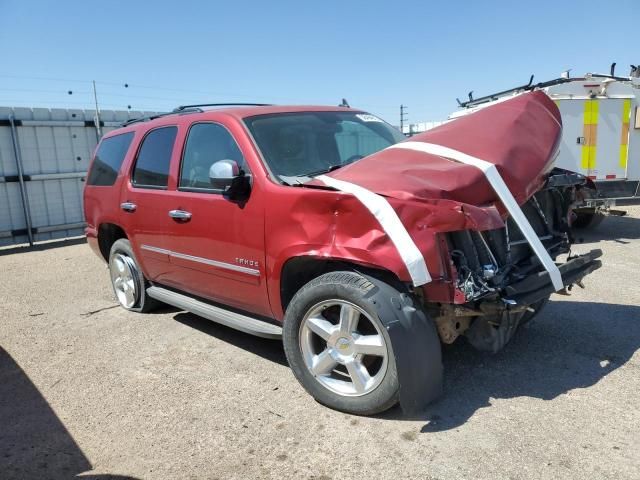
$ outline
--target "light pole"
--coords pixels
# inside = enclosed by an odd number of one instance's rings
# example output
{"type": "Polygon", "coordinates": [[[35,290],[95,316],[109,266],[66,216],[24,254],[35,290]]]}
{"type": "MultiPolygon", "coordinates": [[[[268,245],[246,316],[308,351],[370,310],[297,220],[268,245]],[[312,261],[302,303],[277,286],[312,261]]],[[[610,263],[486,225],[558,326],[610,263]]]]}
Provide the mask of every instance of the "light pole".
{"type": "MultiPolygon", "coordinates": [[[[92,81],[95,106],[95,110],[94,123],[96,127],[96,139],[98,143],[102,135],[100,116],[97,97],[96,82],[92,81]]],[[[72,95],[73,93],[72,89],[67,91],[68,95],[72,95]]]]}
{"type": "MultiPolygon", "coordinates": [[[[99,143],[102,136],[102,124],[100,116],[100,111],[99,107],[97,94],[96,81],[92,79],[93,95],[95,110],[94,122],[96,129],[96,138],[99,143]]],[[[73,93],[72,89],[67,91],[68,95],[72,95],[73,93]]],[[[128,88],[130,84],[125,83],[123,88],[128,88]]],[[[130,112],[131,108],[131,105],[127,105],[127,108],[130,112]]]]}
{"type": "Polygon", "coordinates": [[[97,140],[99,142],[102,135],[102,130],[101,126],[100,113],[98,103],[97,95],[96,84],[95,80],[92,81],[93,86],[93,90],[95,105],[95,120],[97,140]]]}

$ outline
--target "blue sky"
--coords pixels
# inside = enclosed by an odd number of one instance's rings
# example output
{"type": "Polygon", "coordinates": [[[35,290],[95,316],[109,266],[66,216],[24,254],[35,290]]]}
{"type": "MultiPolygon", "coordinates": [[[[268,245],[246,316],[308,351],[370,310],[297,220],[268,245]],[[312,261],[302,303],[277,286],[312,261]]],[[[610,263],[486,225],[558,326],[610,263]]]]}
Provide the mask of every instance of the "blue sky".
{"type": "Polygon", "coordinates": [[[594,1],[417,1],[395,2],[363,1],[148,1],[54,1],[0,0],[0,41],[2,56],[0,71],[0,105],[63,107],[91,107],[91,80],[96,79],[102,108],[166,110],[183,103],[236,101],[336,104],[344,97],[354,106],[369,110],[397,125],[399,104],[407,104],[409,122],[443,119],[456,108],[456,97],[464,98],[470,89],[479,95],[525,83],[533,73],[539,81],[553,78],[570,67],[575,76],[590,71],[608,72],[610,62],[617,61],[619,74],[628,75],[629,63],[640,64],[640,0],[594,1]]]}

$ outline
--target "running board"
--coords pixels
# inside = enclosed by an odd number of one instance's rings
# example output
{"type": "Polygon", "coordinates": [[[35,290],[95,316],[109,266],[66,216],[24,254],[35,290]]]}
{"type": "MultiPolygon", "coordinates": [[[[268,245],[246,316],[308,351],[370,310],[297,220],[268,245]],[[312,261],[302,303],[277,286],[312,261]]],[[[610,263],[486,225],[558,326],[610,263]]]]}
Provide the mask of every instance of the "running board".
{"type": "Polygon", "coordinates": [[[156,286],[152,286],[147,289],[146,293],[151,297],[162,302],[190,312],[207,319],[246,333],[260,337],[271,339],[281,339],[282,335],[282,328],[258,319],[234,312],[197,300],[189,296],[156,286]]]}

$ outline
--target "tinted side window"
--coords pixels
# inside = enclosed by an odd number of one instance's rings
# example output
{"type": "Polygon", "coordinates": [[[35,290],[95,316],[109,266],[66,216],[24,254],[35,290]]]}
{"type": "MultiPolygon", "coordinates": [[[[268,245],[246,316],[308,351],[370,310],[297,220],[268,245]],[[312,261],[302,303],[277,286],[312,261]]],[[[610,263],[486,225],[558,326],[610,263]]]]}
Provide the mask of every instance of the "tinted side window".
{"type": "Polygon", "coordinates": [[[209,177],[209,170],[212,164],[217,161],[227,159],[236,161],[240,167],[246,170],[244,158],[231,134],[222,125],[211,123],[200,123],[194,125],[190,128],[184,152],[179,183],[180,188],[212,189],[209,177]]]}
{"type": "Polygon", "coordinates": [[[96,153],[95,158],[87,179],[87,185],[106,186],[110,186],[114,184],[121,166],[134,136],[134,132],[130,132],[103,139],[96,153]]]}
{"type": "Polygon", "coordinates": [[[165,188],[168,184],[168,178],[171,156],[177,132],[177,127],[172,126],[170,127],[164,127],[153,130],[145,137],[139,151],[132,179],[134,185],[140,187],[158,187],[165,188]]]}

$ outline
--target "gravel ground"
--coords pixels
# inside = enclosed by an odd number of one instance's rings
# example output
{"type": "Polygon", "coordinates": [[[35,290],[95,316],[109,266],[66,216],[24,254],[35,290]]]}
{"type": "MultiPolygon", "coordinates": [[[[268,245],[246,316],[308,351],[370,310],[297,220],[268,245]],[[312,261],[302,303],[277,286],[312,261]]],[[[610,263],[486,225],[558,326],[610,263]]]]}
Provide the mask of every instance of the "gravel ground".
{"type": "Polygon", "coordinates": [[[480,354],[461,342],[445,349],[445,396],[416,418],[405,418],[398,408],[372,419],[334,412],[314,402],[300,387],[289,370],[280,343],[248,336],[174,309],[141,316],[116,307],[105,266],[84,244],[47,245],[33,250],[0,250],[0,478],[145,478],[291,478],[302,479],[409,478],[432,479],[527,478],[640,479],[640,414],[637,410],[640,381],[640,287],[637,279],[640,262],[640,207],[629,207],[629,217],[608,219],[574,250],[604,249],[604,267],[586,279],[586,290],[576,289],[570,297],[556,296],[532,326],[523,330],[504,351],[496,355],[480,354]]]}

